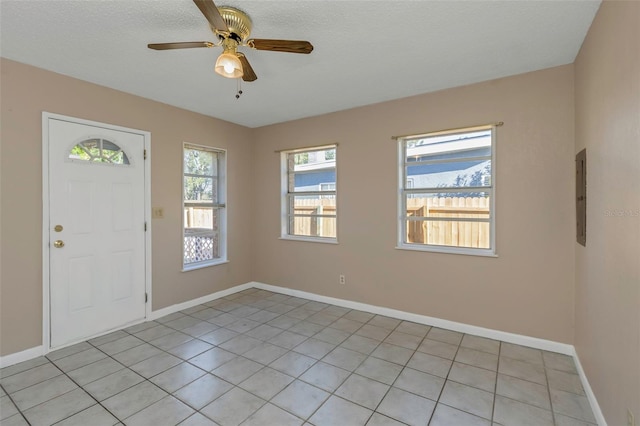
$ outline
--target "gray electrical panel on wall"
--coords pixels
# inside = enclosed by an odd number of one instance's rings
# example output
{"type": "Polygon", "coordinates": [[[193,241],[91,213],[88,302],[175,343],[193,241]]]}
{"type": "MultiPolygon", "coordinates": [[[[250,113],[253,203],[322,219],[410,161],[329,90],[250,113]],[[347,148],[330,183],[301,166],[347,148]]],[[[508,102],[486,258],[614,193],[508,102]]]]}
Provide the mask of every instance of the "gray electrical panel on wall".
{"type": "Polygon", "coordinates": [[[586,246],[586,198],[587,194],[586,189],[586,149],[584,149],[576,155],[576,220],[577,232],[576,237],[579,244],[586,246]]]}

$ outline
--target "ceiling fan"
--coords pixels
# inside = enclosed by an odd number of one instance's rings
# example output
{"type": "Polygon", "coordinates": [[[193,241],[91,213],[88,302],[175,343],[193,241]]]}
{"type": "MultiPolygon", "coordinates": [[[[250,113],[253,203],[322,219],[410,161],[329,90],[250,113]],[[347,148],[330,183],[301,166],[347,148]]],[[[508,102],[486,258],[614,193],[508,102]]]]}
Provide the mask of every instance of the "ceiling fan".
{"type": "Polygon", "coordinates": [[[202,47],[209,48],[222,46],[223,52],[218,58],[214,69],[216,73],[228,78],[240,78],[247,82],[255,81],[257,76],[243,53],[238,51],[239,46],[249,47],[258,50],[266,50],[283,52],[308,54],[313,50],[313,46],[307,41],[268,39],[249,39],[252,27],[252,22],[248,15],[240,10],[227,6],[217,7],[212,0],[193,0],[209,23],[212,31],[219,39],[218,43],[206,41],[194,42],[180,42],[148,44],[149,49],[162,50],[192,48],[198,48],[202,47]]]}

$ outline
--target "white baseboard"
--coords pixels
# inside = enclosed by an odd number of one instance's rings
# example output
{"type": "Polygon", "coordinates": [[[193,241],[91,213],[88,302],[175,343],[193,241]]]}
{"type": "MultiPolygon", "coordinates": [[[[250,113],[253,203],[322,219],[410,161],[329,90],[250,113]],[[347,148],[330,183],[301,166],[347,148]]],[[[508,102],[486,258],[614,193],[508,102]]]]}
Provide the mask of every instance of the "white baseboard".
{"type": "Polygon", "coordinates": [[[45,354],[45,349],[43,345],[34,347],[23,351],[3,356],[0,357],[0,368],[3,368],[41,356],[45,354]]]}
{"type": "Polygon", "coordinates": [[[391,317],[404,320],[474,335],[553,352],[574,356],[575,348],[571,345],[548,340],[491,329],[471,325],[397,310],[373,305],[325,296],[307,292],[257,282],[253,282],[252,285],[257,288],[316,301],[391,317]]]}
{"type": "Polygon", "coordinates": [[[185,302],[169,306],[152,312],[147,320],[150,321],[177,312],[205,303],[207,303],[213,300],[241,291],[254,287],[254,283],[252,282],[239,285],[223,290],[198,298],[185,302]]]}
{"type": "Polygon", "coordinates": [[[608,426],[606,421],[592,389],[590,385],[585,372],[582,366],[577,352],[574,347],[573,356],[580,379],[593,412],[595,418],[599,426],[608,426]]]}

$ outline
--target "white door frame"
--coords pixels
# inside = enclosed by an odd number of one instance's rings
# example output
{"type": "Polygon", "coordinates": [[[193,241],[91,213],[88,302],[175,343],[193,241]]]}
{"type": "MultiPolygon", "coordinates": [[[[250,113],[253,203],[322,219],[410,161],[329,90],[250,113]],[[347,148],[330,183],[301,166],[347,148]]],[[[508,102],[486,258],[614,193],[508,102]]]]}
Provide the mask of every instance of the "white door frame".
{"type": "MultiPolygon", "coordinates": [[[[144,216],[146,225],[145,240],[145,290],[148,296],[145,306],[145,321],[150,318],[152,302],[151,233],[151,193],[150,140],[151,136],[150,132],[56,114],[43,111],[42,116],[42,195],[43,199],[42,222],[43,298],[43,320],[42,324],[43,340],[43,350],[44,354],[51,352],[50,305],[50,232],[49,211],[50,205],[49,182],[49,120],[54,119],[113,130],[127,132],[143,136],[146,155],[144,162],[144,216]]],[[[77,342],[72,343],[61,347],[68,346],[77,342]]]]}

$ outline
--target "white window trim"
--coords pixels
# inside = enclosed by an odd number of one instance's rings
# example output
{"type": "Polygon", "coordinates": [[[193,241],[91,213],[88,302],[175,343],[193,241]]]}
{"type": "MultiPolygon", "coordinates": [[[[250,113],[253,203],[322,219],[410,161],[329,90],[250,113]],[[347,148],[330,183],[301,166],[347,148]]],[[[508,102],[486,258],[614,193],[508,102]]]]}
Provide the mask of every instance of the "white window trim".
{"type": "Polygon", "coordinates": [[[497,125],[486,125],[431,133],[427,134],[404,136],[398,138],[398,190],[397,199],[398,217],[397,221],[398,227],[396,249],[405,250],[451,254],[491,257],[498,257],[496,249],[496,177],[496,169],[497,147],[496,143],[497,125]],[[405,164],[406,156],[406,141],[422,137],[466,133],[480,130],[491,130],[491,187],[490,206],[491,212],[489,221],[490,225],[490,249],[433,245],[407,243],[403,241],[406,234],[406,198],[404,194],[404,186],[407,181],[405,164]]]}
{"type": "Polygon", "coordinates": [[[182,162],[181,205],[182,227],[181,251],[182,261],[182,272],[186,272],[223,264],[229,263],[227,256],[227,211],[228,207],[227,200],[227,173],[228,153],[226,149],[184,142],[183,144],[181,160],[182,162]],[[220,153],[224,155],[224,160],[222,164],[218,164],[218,173],[217,177],[218,185],[218,198],[224,201],[218,204],[212,203],[214,209],[217,208],[222,211],[219,216],[218,233],[218,237],[220,257],[219,258],[187,264],[184,263],[184,243],[185,233],[184,210],[185,205],[184,194],[184,179],[185,175],[184,156],[184,152],[186,148],[192,148],[212,152],[220,153]]]}
{"type": "Polygon", "coordinates": [[[281,166],[280,170],[281,182],[281,234],[279,239],[284,240],[334,244],[338,244],[337,236],[339,232],[338,209],[338,161],[337,144],[325,145],[280,151],[280,160],[281,166]],[[336,237],[321,237],[294,235],[289,233],[289,223],[288,198],[289,194],[288,187],[288,165],[287,156],[292,153],[326,150],[327,149],[335,149],[336,153],[334,161],[336,166],[334,166],[336,177],[336,191],[317,191],[321,195],[334,195],[336,198],[336,237]]]}

